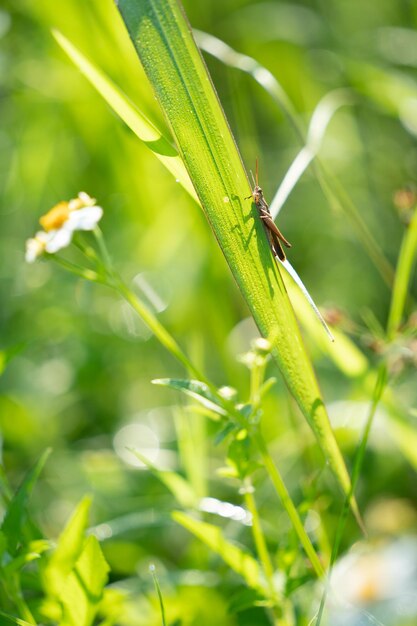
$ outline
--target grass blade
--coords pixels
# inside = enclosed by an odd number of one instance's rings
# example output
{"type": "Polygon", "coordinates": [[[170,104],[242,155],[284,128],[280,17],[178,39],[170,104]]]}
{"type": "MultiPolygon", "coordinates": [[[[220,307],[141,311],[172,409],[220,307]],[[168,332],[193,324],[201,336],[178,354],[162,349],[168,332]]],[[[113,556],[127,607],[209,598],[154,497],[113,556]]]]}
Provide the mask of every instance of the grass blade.
{"type": "Polygon", "coordinates": [[[350,478],[332,431],[311,363],[306,353],[294,315],[280,274],[272,255],[255,206],[247,198],[251,191],[236,145],[201,57],[179,4],[173,0],[152,0],[145,2],[130,0],[120,0],[119,8],[145,70],[173,132],[176,142],[204,210],[234,276],[261,332],[271,343],[274,355],[288,386],[313,430],[322,449],[345,494],[350,492],[350,478]]]}
{"type": "Polygon", "coordinates": [[[406,302],[409,284],[417,252],[417,210],[415,210],[411,221],[406,230],[402,243],[396,270],[389,315],[387,327],[387,334],[389,339],[393,339],[401,323],[404,309],[406,302]]]}
{"type": "Polygon", "coordinates": [[[177,151],[170,141],[164,137],[160,131],[147,118],[136,105],[132,103],[123,91],[117,86],[100,70],[96,67],[59,31],[53,29],[53,34],[57,42],[81,72],[101,95],[104,99],[126,124],[136,135],[155,155],[197,202],[198,200],[191,182],[177,151]]]}
{"type": "Polygon", "coordinates": [[[182,512],[176,511],[172,515],[173,519],[189,531],[223,559],[235,572],[242,576],[249,586],[256,589],[261,589],[261,570],[257,561],[251,556],[238,547],[230,542],[224,537],[221,529],[211,524],[197,520],[182,512]]]}

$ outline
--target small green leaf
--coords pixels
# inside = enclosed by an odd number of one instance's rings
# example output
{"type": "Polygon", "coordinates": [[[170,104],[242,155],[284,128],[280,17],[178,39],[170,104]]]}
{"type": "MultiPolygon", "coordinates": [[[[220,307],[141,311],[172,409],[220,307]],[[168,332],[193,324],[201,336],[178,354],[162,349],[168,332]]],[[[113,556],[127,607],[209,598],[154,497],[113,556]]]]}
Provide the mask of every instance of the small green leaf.
{"type": "Polygon", "coordinates": [[[51,450],[47,449],[42,455],[36,464],[28,473],[9,504],[1,529],[7,540],[8,549],[13,556],[19,547],[24,541],[24,528],[28,518],[27,505],[32,492],[51,450]]]}
{"type": "Polygon", "coordinates": [[[94,620],[103,594],[103,590],[108,578],[109,567],[104,557],[98,541],[94,536],[90,536],[86,541],[83,549],[72,571],[63,585],[61,596],[63,607],[63,619],[60,626],[90,626],[94,620]]]}
{"type": "Polygon", "coordinates": [[[88,526],[89,520],[89,511],[91,504],[91,498],[85,497],[78,505],[75,511],[58,539],[57,547],[51,556],[44,572],[46,587],[52,595],[59,596],[68,576],[73,569],[82,551],[85,540],[85,532],[88,526]]]}
{"type": "Polygon", "coordinates": [[[213,525],[197,520],[182,512],[176,511],[172,514],[173,519],[189,531],[223,559],[235,572],[243,577],[249,587],[256,589],[262,589],[261,580],[261,570],[259,564],[255,559],[240,548],[233,544],[224,537],[221,529],[213,525]]]}
{"type": "Polygon", "coordinates": [[[217,398],[214,395],[210,390],[207,384],[196,380],[186,380],[166,378],[167,379],[156,379],[152,380],[152,383],[157,385],[166,386],[180,391],[191,397],[201,403],[206,408],[222,416],[226,416],[227,412],[223,407],[219,406],[217,398]]]}

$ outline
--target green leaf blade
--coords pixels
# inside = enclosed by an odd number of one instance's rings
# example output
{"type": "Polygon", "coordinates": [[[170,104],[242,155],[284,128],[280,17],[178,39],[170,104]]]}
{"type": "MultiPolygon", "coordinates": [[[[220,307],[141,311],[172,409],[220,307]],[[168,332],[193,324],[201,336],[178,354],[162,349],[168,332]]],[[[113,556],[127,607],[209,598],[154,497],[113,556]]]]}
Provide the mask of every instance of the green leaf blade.
{"type": "Polygon", "coordinates": [[[22,540],[24,526],[27,519],[27,506],[30,496],[49,455],[51,450],[47,449],[42,455],[36,464],[28,473],[17,491],[11,501],[1,527],[1,530],[7,540],[7,545],[11,554],[15,554],[22,540]]]}
{"type": "Polygon", "coordinates": [[[61,598],[64,609],[64,617],[60,626],[90,626],[94,621],[103,592],[104,587],[108,578],[109,566],[105,560],[98,541],[93,535],[87,539],[73,570],[66,580],[62,590],[61,598]]]}
{"type": "Polygon", "coordinates": [[[179,4],[174,0],[152,0],[145,2],[130,0],[120,0],[119,8],[147,75],[170,125],[189,174],[211,226],[237,283],[263,336],[274,346],[272,351],[288,386],[317,437],[318,442],[345,494],[350,492],[350,478],[330,425],[311,363],[306,353],[283,281],[270,250],[262,223],[252,202],[246,199],[250,194],[249,183],[233,138],[213,87],[179,4]]]}
{"type": "Polygon", "coordinates": [[[50,558],[44,572],[44,576],[47,589],[57,597],[60,595],[67,578],[74,567],[82,551],[85,540],[85,532],[88,526],[91,501],[90,497],[85,497],[80,502],[61,534],[58,541],[57,546],[50,558]]]}

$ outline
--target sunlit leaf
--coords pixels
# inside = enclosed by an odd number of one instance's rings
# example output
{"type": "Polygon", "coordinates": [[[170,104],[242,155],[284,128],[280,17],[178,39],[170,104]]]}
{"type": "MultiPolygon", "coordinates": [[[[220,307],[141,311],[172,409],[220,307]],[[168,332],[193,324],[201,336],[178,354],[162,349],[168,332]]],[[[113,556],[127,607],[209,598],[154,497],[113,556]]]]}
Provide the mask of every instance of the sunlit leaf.
{"type": "Polygon", "coordinates": [[[85,532],[88,526],[89,518],[89,512],[91,504],[91,499],[86,496],[78,505],[59,538],[56,548],[52,554],[44,572],[47,590],[56,596],[60,594],[68,576],[73,569],[82,551],[85,540],[85,532]]]}
{"type": "Polygon", "coordinates": [[[180,7],[174,0],[156,0],[151,3],[120,0],[118,6],[144,69],[167,118],[189,174],[211,226],[238,285],[262,334],[272,344],[272,353],[278,364],[288,386],[313,430],[329,464],[346,494],[350,492],[350,478],[330,425],[328,417],[309,358],[305,350],[294,314],[277,265],[272,255],[263,226],[253,203],[247,199],[251,191],[248,179],[219,101],[180,7]]]}
{"type": "Polygon", "coordinates": [[[82,551],[72,571],[67,578],[62,588],[61,599],[63,606],[63,619],[60,626],[90,626],[93,622],[96,615],[108,577],[109,567],[105,560],[98,541],[94,536],[90,536],[86,541],[82,551]]]}

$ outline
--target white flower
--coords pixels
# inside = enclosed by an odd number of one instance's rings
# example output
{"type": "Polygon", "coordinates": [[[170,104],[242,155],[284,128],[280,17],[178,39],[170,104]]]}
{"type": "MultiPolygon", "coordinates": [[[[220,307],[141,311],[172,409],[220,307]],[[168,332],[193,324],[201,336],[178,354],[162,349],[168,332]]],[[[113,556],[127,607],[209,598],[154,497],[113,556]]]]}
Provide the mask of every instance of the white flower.
{"type": "Polygon", "coordinates": [[[383,622],[384,626],[400,626],[413,623],[417,615],[417,538],[404,536],[396,540],[375,547],[365,543],[357,544],[351,552],[339,560],[333,569],[329,599],[329,625],[334,626],[359,626],[363,624],[383,622]],[[377,620],[368,622],[369,614],[377,620]]]}
{"type": "Polygon", "coordinates": [[[55,206],[40,219],[40,223],[44,230],[37,233],[35,237],[26,241],[26,261],[32,263],[44,252],[52,254],[69,245],[75,231],[90,231],[94,229],[101,218],[103,214],[103,209],[96,205],[96,200],[84,192],[80,192],[77,198],[72,199],[68,202],[62,201],[55,206]]]}

